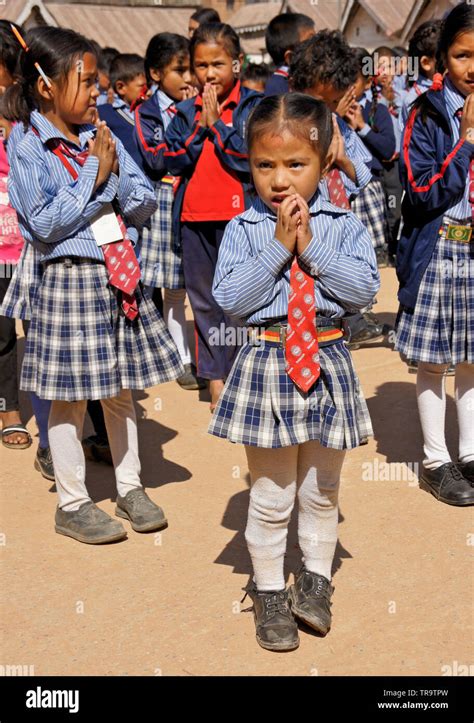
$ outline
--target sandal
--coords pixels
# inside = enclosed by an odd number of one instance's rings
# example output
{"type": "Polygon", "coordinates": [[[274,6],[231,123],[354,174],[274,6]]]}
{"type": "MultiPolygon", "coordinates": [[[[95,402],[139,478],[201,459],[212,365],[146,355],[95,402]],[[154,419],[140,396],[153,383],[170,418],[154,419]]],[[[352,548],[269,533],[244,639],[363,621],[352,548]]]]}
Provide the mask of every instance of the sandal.
{"type": "Polygon", "coordinates": [[[20,424],[14,424],[6,426],[1,432],[2,438],[2,445],[10,449],[25,449],[30,447],[32,443],[32,438],[30,434],[24,425],[20,424]],[[20,444],[9,443],[5,441],[4,437],[12,434],[16,432],[20,432],[26,434],[28,437],[28,441],[20,444]]]}

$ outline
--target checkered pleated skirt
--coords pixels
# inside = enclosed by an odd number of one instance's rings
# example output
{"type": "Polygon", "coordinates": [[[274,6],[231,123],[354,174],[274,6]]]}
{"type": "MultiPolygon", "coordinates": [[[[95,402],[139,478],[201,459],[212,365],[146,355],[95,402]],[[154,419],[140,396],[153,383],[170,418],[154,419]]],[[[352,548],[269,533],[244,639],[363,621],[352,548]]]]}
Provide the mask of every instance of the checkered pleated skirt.
{"type": "Polygon", "coordinates": [[[414,311],[400,309],[396,330],[396,349],[410,359],[438,364],[449,363],[454,365],[464,362],[474,363],[474,246],[470,244],[447,240],[444,232],[439,238],[428,266],[422,278],[414,311]]]}
{"type": "Polygon", "coordinates": [[[25,242],[19,261],[16,265],[8,288],[0,308],[0,315],[25,320],[31,319],[32,311],[35,305],[35,301],[41,281],[42,275],[42,267],[40,261],[41,256],[31,243],[25,242]]]}
{"type": "Polygon", "coordinates": [[[356,214],[367,229],[371,237],[374,248],[382,247],[388,243],[389,231],[387,216],[387,207],[385,194],[383,185],[381,181],[377,179],[372,179],[359,193],[351,202],[351,211],[356,214]]]}
{"type": "Polygon", "coordinates": [[[58,262],[46,266],[37,295],[25,348],[20,383],[21,390],[36,392],[41,399],[73,401],[105,398],[115,396],[123,389],[143,389],[176,378],[184,373],[178,353],[163,320],[141,285],[137,290],[139,317],[132,322],[120,313],[115,293],[108,284],[106,265],[92,262],[69,266],[58,262]]]}
{"type": "Polygon", "coordinates": [[[349,350],[342,341],[320,349],[321,376],[306,394],[299,390],[286,373],[284,349],[264,342],[257,345],[247,344],[240,349],[208,428],[209,433],[236,443],[266,448],[283,447],[303,443],[309,440],[318,440],[323,446],[338,449],[348,449],[358,446],[363,439],[373,435],[368,408],[353,366],[349,350]]]}
{"type": "Polygon", "coordinates": [[[174,196],[171,183],[158,182],[155,186],[158,204],[158,208],[151,218],[148,227],[143,228],[141,236],[141,257],[142,279],[145,286],[173,289],[184,288],[184,279],[181,248],[172,231],[172,212],[174,196]]]}

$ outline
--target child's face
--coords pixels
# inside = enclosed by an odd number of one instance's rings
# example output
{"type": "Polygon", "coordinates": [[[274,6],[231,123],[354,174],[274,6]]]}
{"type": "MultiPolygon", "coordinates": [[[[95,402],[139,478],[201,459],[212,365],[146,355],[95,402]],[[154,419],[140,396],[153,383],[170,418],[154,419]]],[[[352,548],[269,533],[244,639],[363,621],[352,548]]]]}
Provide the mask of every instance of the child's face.
{"type": "Polygon", "coordinates": [[[345,95],[345,90],[338,90],[331,84],[326,83],[324,84],[318,81],[313,86],[303,91],[318,100],[322,100],[333,111],[335,111],[340,100],[345,95]]]}
{"type": "Polygon", "coordinates": [[[355,97],[358,98],[363,94],[370,84],[370,78],[369,78],[361,73],[359,73],[356,81],[354,85],[354,89],[355,97]]]}
{"type": "Polygon", "coordinates": [[[193,69],[201,91],[208,82],[215,87],[218,100],[224,100],[233,88],[235,81],[235,77],[234,72],[239,72],[243,56],[237,60],[233,59],[221,44],[201,43],[195,47],[194,54],[193,69]]]}
{"type": "Polygon", "coordinates": [[[474,31],[462,33],[456,37],[454,43],[449,47],[445,61],[445,64],[450,78],[453,84],[462,95],[466,96],[470,94],[474,91],[474,31]]]}
{"type": "MultiPolygon", "coordinates": [[[[85,53],[82,58],[74,64],[67,76],[67,83],[60,84],[52,79],[52,91],[56,113],[65,123],[76,124],[93,123],[96,116],[96,101],[100,91],[96,88],[97,74],[97,62],[95,56],[90,53],[85,53]]],[[[42,93],[44,98],[48,98],[48,93],[42,93]]]]}
{"type": "Polygon", "coordinates": [[[181,101],[187,97],[186,93],[192,82],[192,78],[190,68],[190,59],[188,54],[180,56],[175,56],[171,62],[162,70],[151,68],[150,73],[152,78],[166,95],[177,102],[181,101]]]}
{"type": "Polygon", "coordinates": [[[259,196],[269,208],[275,212],[285,197],[294,193],[299,193],[306,201],[310,200],[316,191],[322,174],[320,155],[310,141],[305,142],[301,137],[295,136],[287,129],[279,133],[267,132],[257,137],[253,142],[250,153],[250,168],[255,188],[259,196]]]}
{"type": "Polygon", "coordinates": [[[256,80],[249,79],[247,80],[243,80],[242,82],[242,86],[258,92],[263,93],[265,89],[265,82],[256,80]]]}
{"type": "Polygon", "coordinates": [[[131,80],[126,82],[122,81],[117,81],[115,84],[116,91],[120,98],[124,100],[130,106],[142,93],[146,92],[147,85],[146,78],[144,73],[140,73],[131,80]]]}

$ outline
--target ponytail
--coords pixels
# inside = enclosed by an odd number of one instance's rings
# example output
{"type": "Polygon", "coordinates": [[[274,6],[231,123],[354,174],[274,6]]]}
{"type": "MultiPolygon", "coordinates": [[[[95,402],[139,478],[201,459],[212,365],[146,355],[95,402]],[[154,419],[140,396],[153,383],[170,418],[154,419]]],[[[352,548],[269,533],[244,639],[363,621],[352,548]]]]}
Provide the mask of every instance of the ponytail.
{"type": "Polygon", "coordinates": [[[28,91],[27,82],[23,79],[21,79],[7,88],[0,100],[0,114],[11,122],[23,122],[26,131],[28,126],[31,112],[35,106],[33,100],[28,91]]]}

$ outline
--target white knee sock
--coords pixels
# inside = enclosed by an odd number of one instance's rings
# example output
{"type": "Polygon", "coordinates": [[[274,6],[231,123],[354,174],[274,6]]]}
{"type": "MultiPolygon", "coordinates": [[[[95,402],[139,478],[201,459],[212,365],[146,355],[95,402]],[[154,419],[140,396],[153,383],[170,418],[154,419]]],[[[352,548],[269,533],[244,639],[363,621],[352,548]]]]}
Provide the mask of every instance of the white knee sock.
{"type": "Polygon", "coordinates": [[[338,512],[338,495],[341,470],[346,451],[325,448],[316,441],[309,441],[299,446],[298,465],[298,541],[303,554],[304,565],[309,571],[320,574],[331,581],[331,570],[337,542],[338,512]]]}
{"type": "Polygon", "coordinates": [[[297,455],[298,446],[275,449],[266,449],[246,446],[246,450],[252,485],[250,495],[248,517],[245,537],[253,565],[255,583],[259,591],[281,590],[285,589],[284,568],[284,559],[286,548],[288,526],[295,499],[296,489],[297,455]]]}
{"type": "Polygon", "coordinates": [[[131,490],[141,486],[140,477],[141,468],[138,449],[138,440],[136,416],[131,390],[122,389],[119,395],[115,397],[101,400],[104,416],[114,467],[118,494],[123,497],[131,490]]]}
{"type": "Polygon", "coordinates": [[[48,436],[54,468],[59,507],[66,511],[75,511],[84,503],[90,500],[85,483],[85,459],[81,441],[87,402],[82,400],[76,402],[52,401],[48,423],[48,436]]]}
{"type": "Polygon", "coordinates": [[[474,461],[474,364],[465,363],[456,365],[455,374],[455,395],[459,432],[459,461],[464,463],[474,461]]]}
{"type": "Polygon", "coordinates": [[[163,312],[164,320],[179,352],[183,364],[191,363],[192,359],[189,345],[187,335],[185,312],[185,305],[186,289],[165,289],[164,293],[163,312]]]}
{"type": "Polygon", "coordinates": [[[419,361],[417,376],[417,400],[424,441],[424,466],[428,469],[435,469],[444,464],[451,461],[451,457],[447,448],[445,434],[446,398],[445,374],[448,364],[433,364],[419,361]]]}

